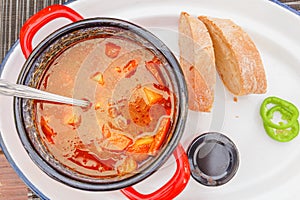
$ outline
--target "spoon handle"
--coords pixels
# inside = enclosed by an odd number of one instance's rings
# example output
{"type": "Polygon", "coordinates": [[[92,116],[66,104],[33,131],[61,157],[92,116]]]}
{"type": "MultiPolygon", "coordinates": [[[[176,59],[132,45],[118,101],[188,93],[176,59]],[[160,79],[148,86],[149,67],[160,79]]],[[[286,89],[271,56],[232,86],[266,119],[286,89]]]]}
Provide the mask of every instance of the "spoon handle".
{"type": "Polygon", "coordinates": [[[11,83],[6,81],[7,80],[0,79],[0,94],[8,96],[13,96],[30,99],[43,100],[52,102],[68,104],[82,107],[86,107],[90,104],[89,101],[85,100],[80,100],[62,96],[50,93],[33,88],[24,85],[11,83]]]}

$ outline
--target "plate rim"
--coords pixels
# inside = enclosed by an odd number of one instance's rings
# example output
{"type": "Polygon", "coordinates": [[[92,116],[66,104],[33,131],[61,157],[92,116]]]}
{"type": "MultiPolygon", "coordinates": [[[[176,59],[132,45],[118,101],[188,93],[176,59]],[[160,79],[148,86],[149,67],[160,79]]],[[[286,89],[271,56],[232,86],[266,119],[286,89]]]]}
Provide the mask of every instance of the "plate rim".
{"type": "Polygon", "coordinates": [[[278,0],[269,0],[269,1],[274,3],[286,9],[299,16],[300,16],[300,11],[298,11],[291,7],[283,3],[278,0]]]}

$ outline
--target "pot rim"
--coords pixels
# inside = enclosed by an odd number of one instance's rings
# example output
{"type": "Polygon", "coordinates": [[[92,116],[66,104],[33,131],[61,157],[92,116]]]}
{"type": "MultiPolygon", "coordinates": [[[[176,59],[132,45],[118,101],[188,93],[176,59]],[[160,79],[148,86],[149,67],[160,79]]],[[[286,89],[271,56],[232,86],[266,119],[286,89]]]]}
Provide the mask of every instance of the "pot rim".
{"type": "Polygon", "coordinates": [[[171,51],[161,40],[145,29],[135,24],[124,20],[113,18],[104,18],[98,17],[96,18],[90,18],[69,24],[55,31],[38,44],[26,61],[19,76],[17,83],[23,84],[33,64],[40,55],[45,49],[59,38],[69,33],[77,30],[84,29],[95,26],[104,26],[120,28],[131,32],[145,39],[153,45],[160,54],[164,57],[171,67],[173,71],[175,80],[178,86],[178,92],[177,96],[178,102],[178,113],[174,127],[174,132],[165,149],[161,152],[159,154],[155,160],[153,160],[146,170],[131,176],[125,179],[117,181],[111,183],[97,184],[76,180],[64,175],[56,170],[45,161],[35,149],[27,136],[23,121],[22,106],[23,100],[15,97],[14,100],[14,119],[15,117],[17,131],[23,145],[30,157],[39,168],[45,173],[52,178],[69,186],[80,189],[92,191],[105,191],[121,189],[135,184],[143,180],[148,177],[161,167],[165,163],[179,143],[183,132],[187,115],[187,98],[188,98],[186,85],[183,73],[177,60],[171,51]]]}

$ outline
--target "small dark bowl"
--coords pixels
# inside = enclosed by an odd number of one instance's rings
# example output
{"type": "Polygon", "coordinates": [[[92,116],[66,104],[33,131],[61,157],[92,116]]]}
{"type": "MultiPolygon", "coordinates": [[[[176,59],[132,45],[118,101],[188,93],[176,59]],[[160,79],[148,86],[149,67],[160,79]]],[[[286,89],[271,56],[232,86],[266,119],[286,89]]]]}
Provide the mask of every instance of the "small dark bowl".
{"type": "Polygon", "coordinates": [[[239,157],[238,150],[234,143],[226,136],[220,133],[214,132],[209,132],[199,136],[193,140],[188,149],[187,152],[191,169],[191,174],[194,179],[201,184],[208,186],[219,186],[224,184],[231,180],[237,172],[239,165],[239,157]]]}

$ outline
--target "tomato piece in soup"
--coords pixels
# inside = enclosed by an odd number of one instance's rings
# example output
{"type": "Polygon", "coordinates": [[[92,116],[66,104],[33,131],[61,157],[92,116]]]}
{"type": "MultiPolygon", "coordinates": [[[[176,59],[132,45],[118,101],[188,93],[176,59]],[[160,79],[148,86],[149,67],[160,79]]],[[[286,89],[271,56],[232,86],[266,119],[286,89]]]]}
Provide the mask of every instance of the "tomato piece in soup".
{"type": "Polygon", "coordinates": [[[104,85],[104,78],[102,73],[101,72],[97,72],[91,76],[91,79],[97,82],[98,84],[103,85],[104,85]]]}
{"type": "Polygon", "coordinates": [[[107,44],[106,42],[105,49],[105,53],[107,57],[112,58],[116,58],[119,54],[121,50],[121,47],[113,43],[109,42],[107,44]]]}
{"type": "Polygon", "coordinates": [[[145,86],[143,90],[147,98],[148,102],[149,105],[153,105],[160,102],[162,99],[163,101],[163,96],[160,94],[146,87],[145,86]]]}
{"type": "Polygon", "coordinates": [[[132,139],[122,134],[116,133],[111,133],[111,136],[104,140],[101,145],[102,147],[103,148],[110,151],[122,151],[126,149],[127,147],[133,143],[132,139]]]}
{"type": "Polygon", "coordinates": [[[155,56],[152,60],[145,62],[145,66],[147,70],[151,73],[158,82],[163,85],[165,81],[164,80],[160,70],[160,66],[161,64],[160,60],[156,57],[155,56]]]}
{"type": "Polygon", "coordinates": [[[171,122],[170,123],[170,118],[162,118],[161,123],[160,121],[159,127],[154,138],[154,140],[150,147],[149,152],[151,155],[155,155],[162,145],[166,140],[166,138],[168,134],[171,122]]]}
{"type": "Polygon", "coordinates": [[[149,150],[154,140],[154,137],[152,136],[144,136],[146,137],[138,138],[133,145],[129,147],[127,151],[133,153],[148,153],[149,150]]]}
{"type": "Polygon", "coordinates": [[[128,156],[121,162],[121,163],[117,168],[118,173],[120,176],[126,174],[130,173],[137,169],[138,166],[137,163],[132,157],[128,156]]]}
{"type": "Polygon", "coordinates": [[[42,116],[41,115],[41,120],[40,122],[41,128],[45,136],[49,143],[54,144],[54,142],[53,138],[56,134],[52,128],[48,125],[48,121],[42,116]]]}
{"type": "Polygon", "coordinates": [[[135,74],[138,64],[138,61],[134,59],[135,60],[130,60],[123,68],[124,73],[126,74],[125,77],[125,78],[129,78],[135,74]]]}
{"type": "Polygon", "coordinates": [[[151,120],[149,113],[151,107],[149,106],[141,96],[135,96],[129,103],[129,111],[132,121],[136,124],[140,126],[147,126],[150,124],[151,120]]]}
{"type": "Polygon", "coordinates": [[[81,116],[76,114],[72,114],[71,116],[67,117],[66,123],[72,127],[74,129],[78,128],[80,126],[81,122],[81,116]]]}

